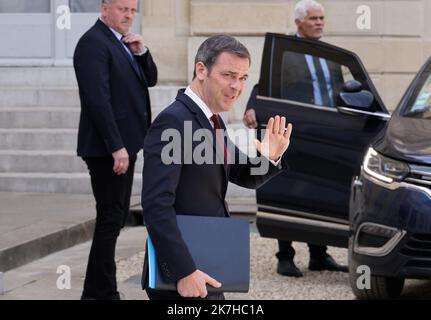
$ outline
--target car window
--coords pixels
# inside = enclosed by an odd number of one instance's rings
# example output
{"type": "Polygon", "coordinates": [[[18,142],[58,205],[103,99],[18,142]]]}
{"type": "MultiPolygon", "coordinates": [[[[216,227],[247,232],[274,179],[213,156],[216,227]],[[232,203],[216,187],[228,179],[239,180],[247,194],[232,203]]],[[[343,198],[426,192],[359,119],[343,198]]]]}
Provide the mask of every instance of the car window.
{"type": "Polygon", "coordinates": [[[336,106],[341,106],[339,95],[345,83],[350,80],[356,80],[359,84],[358,90],[368,91],[372,99],[368,108],[373,111],[388,113],[376,89],[358,56],[354,53],[321,41],[309,40],[287,35],[268,33],[266,35],[259,84],[258,96],[287,100],[289,103],[294,102],[310,104],[322,107],[332,108],[336,106]]]}
{"type": "MultiPolygon", "coordinates": [[[[312,104],[327,107],[335,107],[337,104],[337,98],[345,81],[354,79],[348,67],[340,65],[336,62],[316,56],[289,51],[283,51],[281,60],[280,77],[273,82],[273,89],[274,97],[299,102],[312,104]],[[276,97],[277,93],[279,93],[280,97],[276,97]],[[276,82],[279,78],[279,83],[276,82]]],[[[273,68],[278,68],[275,64],[273,68]]]]}
{"type": "Polygon", "coordinates": [[[425,119],[431,119],[431,73],[428,71],[422,75],[422,79],[419,82],[416,88],[415,92],[409,102],[405,112],[403,116],[409,117],[425,119]]]}

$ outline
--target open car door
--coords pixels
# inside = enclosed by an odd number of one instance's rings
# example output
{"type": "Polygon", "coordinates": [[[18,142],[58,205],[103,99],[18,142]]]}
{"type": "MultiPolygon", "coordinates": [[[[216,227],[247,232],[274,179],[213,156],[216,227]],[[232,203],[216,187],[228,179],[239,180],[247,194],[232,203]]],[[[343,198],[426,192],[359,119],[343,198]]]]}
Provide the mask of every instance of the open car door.
{"type": "Polygon", "coordinates": [[[255,108],[258,124],[266,124],[270,117],[276,115],[285,116],[293,126],[290,147],[283,157],[289,168],[257,190],[257,202],[258,206],[257,225],[261,236],[286,240],[302,241],[310,243],[347,247],[348,237],[348,220],[350,187],[352,178],[359,170],[366,148],[384,127],[390,117],[360,59],[353,53],[323,42],[278,34],[268,33],[266,36],[259,84],[254,88],[248,107],[255,108]]]}

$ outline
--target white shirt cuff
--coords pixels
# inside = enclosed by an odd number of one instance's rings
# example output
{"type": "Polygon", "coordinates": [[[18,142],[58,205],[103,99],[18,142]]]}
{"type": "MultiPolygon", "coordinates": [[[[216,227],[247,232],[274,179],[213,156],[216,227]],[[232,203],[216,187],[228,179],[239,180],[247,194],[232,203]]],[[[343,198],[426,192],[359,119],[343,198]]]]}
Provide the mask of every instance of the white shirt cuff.
{"type": "Polygon", "coordinates": [[[273,160],[269,160],[274,166],[278,166],[281,160],[281,157],[279,157],[279,159],[275,161],[273,160]]]}
{"type": "Polygon", "coordinates": [[[141,56],[148,52],[149,49],[146,47],[144,47],[144,51],[139,53],[134,53],[134,55],[139,56],[141,56]]]}

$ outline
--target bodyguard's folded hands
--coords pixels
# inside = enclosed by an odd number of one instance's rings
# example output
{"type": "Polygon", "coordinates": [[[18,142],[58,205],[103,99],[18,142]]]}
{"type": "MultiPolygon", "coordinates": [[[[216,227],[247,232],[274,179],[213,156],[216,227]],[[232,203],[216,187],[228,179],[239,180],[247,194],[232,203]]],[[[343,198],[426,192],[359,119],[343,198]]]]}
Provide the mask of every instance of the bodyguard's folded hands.
{"type": "Polygon", "coordinates": [[[190,275],[179,280],[177,284],[177,290],[179,294],[183,297],[189,297],[187,298],[196,297],[204,298],[208,295],[206,284],[208,284],[216,288],[220,288],[222,284],[205,273],[199,270],[196,270],[190,275]]]}
{"type": "Polygon", "coordinates": [[[286,128],[286,118],[277,115],[275,118],[271,117],[267,124],[265,135],[262,141],[255,140],[255,144],[257,149],[262,155],[271,160],[276,161],[281,157],[288,148],[290,143],[290,138],[292,131],[292,124],[288,123],[286,128]]]}

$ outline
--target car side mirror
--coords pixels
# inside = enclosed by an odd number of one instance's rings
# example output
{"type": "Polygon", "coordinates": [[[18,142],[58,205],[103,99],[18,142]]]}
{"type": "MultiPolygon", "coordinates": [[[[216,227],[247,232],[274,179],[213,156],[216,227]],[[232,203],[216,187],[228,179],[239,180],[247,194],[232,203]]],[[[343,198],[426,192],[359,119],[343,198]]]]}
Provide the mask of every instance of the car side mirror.
{"type": "Polygon", "coordinates": [[[349,80],[345,82],[342,87],[342,92],[360,92],[362,89],[362,85],[359,81],[355,80],[349,80]]]}
{"type": "Polygon", "coordinates": [[[344,83],[341,91],[338,96],[339,104],[344,107],[366,111],[371,111],[371,112],[375,111],[373,107],[374,97],[370,91],[362,89],[362,85],[359,81],[355,80],[349,80],[344,83]]]}

